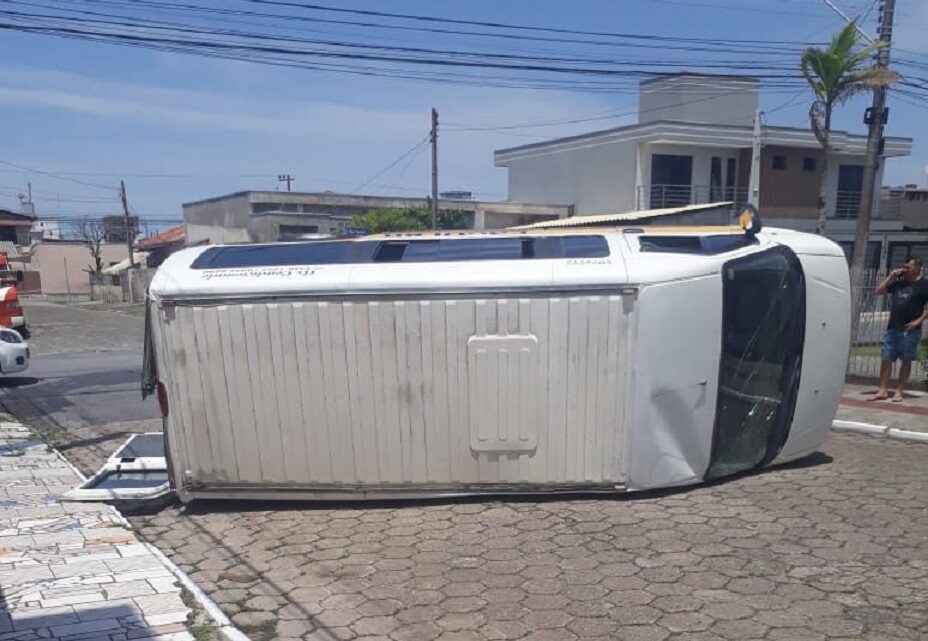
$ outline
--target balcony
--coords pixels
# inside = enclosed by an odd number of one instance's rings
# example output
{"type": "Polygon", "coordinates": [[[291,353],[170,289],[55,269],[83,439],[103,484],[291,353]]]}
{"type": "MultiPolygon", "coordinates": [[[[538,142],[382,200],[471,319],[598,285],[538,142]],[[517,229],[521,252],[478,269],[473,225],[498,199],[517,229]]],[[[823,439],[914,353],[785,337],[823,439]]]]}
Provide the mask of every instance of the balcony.
{"type": "Polygon", "coordinates": [[[636,201],[636,206],[638,210],[678,207],[725,201],[732,201],[739,205],[747,202],[748,192],[746,188],[723,187],[704,185],[679,185],[654,184],[637,186],[636,201]]]}

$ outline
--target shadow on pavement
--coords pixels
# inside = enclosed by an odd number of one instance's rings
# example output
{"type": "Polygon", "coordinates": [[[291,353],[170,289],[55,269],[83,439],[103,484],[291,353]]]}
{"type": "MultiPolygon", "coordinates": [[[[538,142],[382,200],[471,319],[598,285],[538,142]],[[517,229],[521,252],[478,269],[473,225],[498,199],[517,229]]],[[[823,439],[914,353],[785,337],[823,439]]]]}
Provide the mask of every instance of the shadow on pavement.
{"type": "MultiPolygon", "coordinates": [[[[44,609],[37,608],[17,609],[14,599],[8,599],[6,594],[0,588],[0,637],[15,639],[99,639],[126,638],[168,638],[164,627],[159,630],[146,624],[141,611],[125,604],[102,606],[93,603],[63,608],[59,607],[44,609]]],[[[37,586],[21,586],[31,592],[37,586]]]]}
{"type": "Polygon", "coordinates": [[[7,388],[15,388],[32,385],[39,383],[39,379],[27,376],[23,377],[17,376],[4,376],[0,378],[0,389],[7,388]]]}
{"type": "Polygon", "coordinates": [[[322,511],[348,508],[362,510],[391,510],[407,506],[411,507],[460,504],[504,503],[540,503],[564,501],[589,501],[612,502],[646,500],[684,494],[700,487],[719,487],[748,477],[761,476],[773,470],[805,469],[831,464],[835,459],[822,452],[816,452],[794,461],[694,485],[629,492],[580,492],[501,494],[483,494],[466,496],[377,500],[307,501],[248,500],[199,499],[182,506],[181,510],[184,515],[194,516],[215,513],[224,513],[302,511],[322,511]]]}

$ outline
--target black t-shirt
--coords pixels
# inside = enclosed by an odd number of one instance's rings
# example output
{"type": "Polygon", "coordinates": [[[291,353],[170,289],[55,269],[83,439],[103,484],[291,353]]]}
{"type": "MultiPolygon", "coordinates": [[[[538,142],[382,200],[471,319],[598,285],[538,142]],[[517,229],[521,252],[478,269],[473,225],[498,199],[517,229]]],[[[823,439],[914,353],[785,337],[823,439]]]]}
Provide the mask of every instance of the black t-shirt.
{"type": "Polygon", "coordinates": [[[919,317],[928,303],[928,280],[920,278],[914,281],[900,280],[887,286],[887,290],[891,295],[891,308],[888,329],[903,330],[906,324],[919,317]]]}

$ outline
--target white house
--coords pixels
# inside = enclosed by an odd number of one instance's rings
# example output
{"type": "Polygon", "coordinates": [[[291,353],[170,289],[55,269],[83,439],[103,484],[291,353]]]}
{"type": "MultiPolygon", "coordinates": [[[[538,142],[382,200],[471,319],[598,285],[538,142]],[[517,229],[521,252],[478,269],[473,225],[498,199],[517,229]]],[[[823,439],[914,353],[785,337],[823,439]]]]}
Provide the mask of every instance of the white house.
{"type": "MultiPolygon", "coordinates": [[[[686,74],[659,76],[639,84],[639,115],[637,124],[495,151],[495,165],[507,169],[510,200],[574,205],[576,215],[607,214],[727,200],[747,202],[754,131],[753,121],[758,107],[759,80],[751,77],[686,74]]],[[[822,149],[809,128],[763,126],[760,168],[760,209],[766,223],[806,231],[814,229],[823,155],[822,149]]],[[[832,131],[832,167],[828,179],[829,199],[827,234],[849,250],[861,195],[866,136],[832,131]]],[[[883,206],[870,227],[875,263],[886,262],[892,243],[914,240],[904,230],[898,208],[883,206]]],[[[888,158],[911,154],[912,139],[891,137],[885,139],[884,153],[888,158]]],[[[874,197],[879,207],[879,192],[874,197]]]]}

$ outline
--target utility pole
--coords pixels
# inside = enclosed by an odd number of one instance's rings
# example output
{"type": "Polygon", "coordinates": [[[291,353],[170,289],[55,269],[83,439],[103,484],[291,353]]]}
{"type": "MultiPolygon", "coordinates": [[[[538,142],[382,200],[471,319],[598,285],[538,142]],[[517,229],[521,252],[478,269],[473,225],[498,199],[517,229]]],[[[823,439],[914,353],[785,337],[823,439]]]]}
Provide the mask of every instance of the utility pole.
{"type": "MultiPolygon", "coordinates": [[[[862,186],[860,207],[857,220],[851,266],[852,308],[852,342],[856,340],[859,323],[860,307],[866,262],[870,225],[877,193],[876,183],[883,149],[883,131],[888,118],[886,103],[887,88],[878,86],[874,90],[872,106],[865,114],[865,122],[869,126],[862,186]]],[[[890,60],[890,46],[892,35],[894,18],[895,0],[881,0],[878,31],[879,39],[885,45],[877,52],[876,66],[881,69],[888,69],[890,60]]]]}
{"type": "Polygon", "coordinates": [[[749,184],[748,203],[758,209],[760,205],[759,201],[760,191],[760,175],[762,148],[762,113],[759,109],[755,111],[752,151],[752,158],[749,184]]]}
{"type": "Polygon", "coordinates": [[[291,184],[295,179],[291,175],[287,174],[279,174],[278,177],[278,183],[285,182],[287,186],[287,192],[291,192],[291,184]]]}
{"type": "Polygon", "coordinates": [[[120,196],[123,208],[124,214],[126,234],[126,239],[129,256],[129,265],[130,269],[134,269],[136,267],[133,254],[133,240],[131,230],[131,222],[128,208],[125,185],[123,179],[120,182],[120,196]]]}
{"type": "Polygon", "coordinates": [[[431,114],[431,126],[430,135],[431,149],[432,171],[431,204],[431,221],[433,230],[437,230],[438,214],[438,164],[437,149],[438,127],[438,113],[436,109],[432,107],[431,114]]]}

